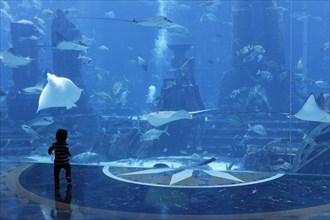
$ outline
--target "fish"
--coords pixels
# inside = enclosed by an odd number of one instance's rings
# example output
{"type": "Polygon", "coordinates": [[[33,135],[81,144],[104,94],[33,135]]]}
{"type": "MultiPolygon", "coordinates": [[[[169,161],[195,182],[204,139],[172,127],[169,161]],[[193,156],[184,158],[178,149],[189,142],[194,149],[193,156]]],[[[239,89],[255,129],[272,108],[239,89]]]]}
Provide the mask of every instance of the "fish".
{"type": "Polygon", "coordinates": [[[55,15],[55,12],[52,10],[48,8],[47,9],[43,9],[41,13],[45,15],[55,15]]]}
{"type": "Polygon", "coordinates": [[[24,37],[20,37],[19,36],[18,41],[24,41],[28,40],[35,41],[40,39],[42,38],[35,35],[31,35],[31,36],[24,37]]]}
{"type": "Polygon", "coordinates": [[[172,88],[172,87],[177,85],[175,80],[167,80],[165,81],[164,79],[163,87],[161,88],[166,90],[172,88]]]}
{"type": "Polygon", "coordinates": [[[34,119],[29,121],[27,124],[28,125],[31,127],[38,126],[46,126],[50,125],[54,123],[54,118],[51,116],[41,116],[39,117],[38,117],[34,119]]]}
{"type": "Polygon", "coordinates": [[[34,18],[37,22],[40,27],[44,28],[46,24],[46,22],[42,19],[37,16],[34,17],[34,18]]]}
{"type": "Polygon", "coordinates": [[[79,13],[80,13],[81,10],[76,8],[71,7],[71,8],[64,9],[63,11],[65,14],[66,15],[73,15],[79,13]]]}
{"type": "Polygon", "coordinates": [[[100,162],[100,155],[98,153],[87,151],[88,152],[81,153],[77,155],[76,155],[71,158],[73,162],[78,163],[96,162],[100,162]]]}
{"type": "Polygon", "coordinates": [[[122,107],[125,106],[126,106],[127,102],[127,96],[129,92],[127,89],[126,91],[122,92],[121,96],[120,97],[119,102],[122,107]]]}
{"type": "Polygon", "coordinates": [[[99,67],[97,66],[95,66],[95,69],[97,73],[97,76],[99,80],[103,80],[104,78],[105,77],[109,75],[110,73],[110,71],[99,67]]]}
{"type": "Polygon", "coordinates": [[[314,81],[313,84],[315,86],[319,88],[328,89],[330,88],[329,84],[328,83],[321,80],[316,80],[318,81],[314,81]]]}
{"type": "Polygon", "coordinates": [[[112,90],[112,95],[114,96],[118,94],[123,88],[123,82],[119,81],[118,81],[113,85],[112,90]]]}
{"type": "Polygon", "coordinates": [[[112,99],[111,95],[110,95],[107,93],[103,91],[99,92],[94,92],[93,90],[93,95],[89,98],[94,98],[92,97],[96,96],[106,101],[112,101],[112,99]]]}
{"type": "Polygon", "coordinates": [[[91,65],[93,64],[93,59],[87,56],[84,56],[80,54],[79,55],[77,59],[81,60],[84,64],[91,65]]]}
{"type": "Polygon", "coordinates": [[[148,66],[146,61],[144,60],[146,59],[141,58],[143,57],[138,56],[138,63],[142,68],[145,72],[146,71],[148,70],[148,66]]]}
{"type": "Polygon", "coordinates": [[[3,0],[0,0],[1,9],[8,11],[10,11],[10,7],[7,1],[3,0]]]}
{"type": "Polygon", "coordinates": [[[153,17],[140,20],[133,19],[131,22],[131,23],[142,26],[151,27],[166,28],[174,24],[172,21],[167,18],[163,16],[155,16],[157,17],[153,17]]]}
{"type": "Polygon", "coordinates": [[[23,20],[16,21],[15,23],[27,25],[30,25],[35,26],[33,22],[29,20],[21,19],[23,20]]]}
{"type": "Polygon", "coordinates": [[[244,46],[244,47],[237,51],[236,52],[237,56],[243,55],[249,53],[250,51],[253,47],[250,43],[249,45],[244,46]]]}
{"type": "Polygon", "coordinates": [[[28,125],[21,125],[22,129],[28,134],[29,134],[30,138],[30,143],[33,143],[34,141],[39,139],[40,137],[38,133],[28,125]]]}
{"type": "Polygon", "coordinates": [[[182,36],[186,37],[190,35],[190,34],[189,30],[185,27],[181,25],[177,24],[173,24],[167,27],[166,28],[166,29],[170,34],[175,35],[182,36]]]}
{"type": "Polygon", "coordinates": [[[272,80],[273,78],[272,73],[271,73],[268,71],[262,70],[264,71],[258,70],[259,71],[255,74],[258,75],[259,75],[263,78],[268,80],[272,80]]]}
{"type": "Polygon", "coordinates": [[[250,126],[252,125],[248,124],[248,132],[252,131],[259,134],[265,136],[263,135],[267,135],[267,132],[265,128],[263,127],[265,126],[259,125],[261,124],[250,126]]]}
{"type": "Polygon", "coordinates": [[[0,11],[0,17],[1,19],[5,19],[6,21],[13,22],[14,20],[13,16],[6,10],[5,10],[1,8],[0,11]]]}
{"type": "Polygon", "coordinates": [[[115,18],[115,13],[113,11],[110,11],[106,12],[104,17],[107,18],[111,19],[115,18]]]}
{"type": "Polygon", "coordinates": [[[161,130],[153,128],[147,131],[143,134],[141,135],[140,140],[143,141],[152,141],[156,139],[159,139],[162,134],[165,133],[168,135],[170,134],[167,131],[167,127],[165,130],[161,130]]]}
{"type": "Polygon", "coordinates": [[[55,49],[62,50],[69,50],[82,51],[86,53],[86,52],[88,48],[88,46],[82,42],[80,41],[74,42],[76,41],[62,41],[58,43],[55,47],[55,49]]]}
{"type": "Polygon", "coordinates": [[[188,112],[185,110],[181,110],[177,111],[162,111],[154,112],[150,113],[146,116],[148,123],[154,127],[158,127],[169,123],[175,121],[185,119],[191,120],[192,119],[192,115],[188,112]]]}
{"type": "Polygon", "coordinates": [[[328,42],[330,41],[326,42],[325,42],[322,47],[322,51],[325,52],[328,50],[329,50],[330,43],[328,42]]]}
{"type": "Polygon", "coordinates": [[[98,49],[99,49],[103,51],[109,51],[109,47],[108,47],[104,45],[100,45],[98,49]]]}
{"type": "Polygon", "coordinates": [[[48,83],[42,91],[39,98],[37,113],[38,112],[43,109],[55,107],[66,107],[66,109],[70,109],[76,106],[75,101],[76,103],[79,99],[83,90],[77,87],[70,79],[63,77],[58,77],[55,75],[47,72],[47,79],[48,83]]]}
{"type": "Polygon", "coordinates": [[[299,58],[299,59],[296,66],[299,71],[303,69],[303,63],[302,58],[299,58]]]}
{"type": "Polygon", "coordinates": [[[28,94],[39,94],[41,93],[43,89],[43,85],[41,81],[39,82],[34,86],[33,87],[29,87],[22,89],[23,93],[28,94]]]}
{"type": "Polygon", "coordinates": [[[218,18],[212,13],[206,13],[202,15],[199,21],[201,25],[204,21],[204,17],[205,18],[210,21],[215,22],[217,22],[218,18]]]}
{"type": "Polygon", "coordinates": [[[5,65],[10,67],[15,68],[22,66],[25,66],[29,64],[33,59],[32,59],[29,57],[25,57],[17,55],[15,55],[14,49],[10,48],[9,49],[5,51],[0,53],[0,58],[5,65]]]}
{"type": "Polygon", "coordinates": [[[234,89],[229,95],[230,98],[235,98],[239,93],[240,95],[240,89],[238,88],[239,89],[234,89]]]}
{"type": "Polygon", "coordinates": [[[252,50],[253,50],[257,53],[260,54],[264,54],[266,52],[263,46],[261,45],[253,45],[252,50]]]}
{"type": "Polygon", "coordinates": [[[293,115],[294,117],[295,118],[306,121],[312,121],[317,122],[330,123],[330,114],[325,110],[323,110],[317,103],[314,94],[311,94],[303,105],[298,111],[298,112],[293,115]]]}

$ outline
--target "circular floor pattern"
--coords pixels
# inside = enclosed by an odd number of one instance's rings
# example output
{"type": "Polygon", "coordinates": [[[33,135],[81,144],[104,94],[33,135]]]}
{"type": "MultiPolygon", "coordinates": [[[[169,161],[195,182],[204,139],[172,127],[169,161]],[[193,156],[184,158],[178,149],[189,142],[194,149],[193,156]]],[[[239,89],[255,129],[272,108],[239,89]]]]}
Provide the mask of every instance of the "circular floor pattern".
{"type": "Polygon", "coordinates": [[[281,177],[285,174],[263,172],[229,171],[219,169],[219,167],[224,167],[224,163],[216,162],[219,166],[210,166],[213,162],[207,165],[199,166],[197,161],[194,161],[190,158],[184,158],[170,157],[166,158],[162,157],[160,158],[155,158],[145,159],[145,161],[140,161],[139,166],[136,164],[123,164],[123,166],[118,166],[108,165],[103,167],[103,173],[107,176],[117,180],[129,183],[151,186],[163,187],[184,188],[208,188],[231,187],[250,185],[271,181],[281,177]],[[145,167],[142,165],[149,161],[149,166],[145,167]],[[157,165],[163,166],[159,169],[157,165]],[[191,164],[189,165],[185,167],[185,164],[191,164]],[[176,167],[172,164],[175,163],[176,167]],[[192,164],[198,164],[196,165],[190,165],[192,164]]]}
{"type": "MultiPolygon", "coordinates": [[[[134,219],[143,217],[145,219],[236,219],[292,219],[292,215],[297,219],[330,219],[329,193],[330,185],[329,176],[305,175],[285,175],[272,181],[267,181],[261,184],[248,185],[237,187],[211,188],[167,188],[133,184],[106,177],[100,166],[89,166],[73,165],[73,184],[70,193],[71,200],[70,204],[59,203],[63,206],[67,206],[72,210],[71,219],[89,218],[94,219],[107,219],[111,216],[123,219],[134,219]]],[[[0,217],[16,216],[20,214],[32,217],[29,219],[42,219],[35,217],[45,215],[44,211],[56,209],[58,203],[55,200],[51,175],[53,168],[52,164],[32,164],[17,167],[6,175],[6,186],[11,191],[16,192],[17,196],[10,196],[14,201],[1,198],[1,202],[3,206],[9,207],[13,204],[17,204],[17,198],[21,198],[24,202],[9,213],[2,213],[0,217]],[[40,207],[44,207],[42,213],[40,207]]],[[[65,183],[61,184],[61,193],[65,193],[65,183]]]]}

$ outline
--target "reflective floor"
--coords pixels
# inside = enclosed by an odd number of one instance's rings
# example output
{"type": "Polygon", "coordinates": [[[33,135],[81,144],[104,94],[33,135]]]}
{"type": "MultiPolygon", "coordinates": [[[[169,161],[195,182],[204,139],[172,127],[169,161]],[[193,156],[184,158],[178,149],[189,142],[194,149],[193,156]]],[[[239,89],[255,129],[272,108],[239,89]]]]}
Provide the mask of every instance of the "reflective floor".
{"type": "Polygon", "coordinates": [[[330,176],[286,175],[268,181],[250,185],[240,185],[236,187],[192,188],[158,187],[124,182],[105,175],[103,166],[92,166],[72,165],[72,175],[73,181],[72,186],[67,186],[62,170],[60,189],[56,190],[53,184],[53,165],[48,163],[13,163],[1,161],[1,210],[0,215],[1,219],[314,219],[330,219],[330,176]]]}

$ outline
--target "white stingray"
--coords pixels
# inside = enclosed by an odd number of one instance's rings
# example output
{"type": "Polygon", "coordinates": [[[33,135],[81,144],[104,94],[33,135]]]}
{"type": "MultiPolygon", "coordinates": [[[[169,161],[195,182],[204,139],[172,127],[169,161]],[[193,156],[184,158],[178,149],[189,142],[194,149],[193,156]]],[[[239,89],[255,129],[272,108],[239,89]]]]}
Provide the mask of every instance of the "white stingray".
{"type": "Polygon", "coordinates": [[[47,74],[47,78],[48,82],[44,89],[43,89],[39,98],[39,103],[38,107],[37,112],[43,109],[54,107],[65,107],[68,109],[73,108],[71,107],[76,107],[75,102],[77,102],[79,99],[81,95],[82,89],[78,88],[70,79],[62,77],[58,77],[52,74],[48,73],[47,74]]]}
{"type": "Polygon", "coordinates": [[[294,113],[294,117],[302,120],[319,122],[328,123],[330,123],[330,114],[326,111],[321,109],[317,103],[315,98],[313,94],[311,94],[307,100],[301,108],[295,115],[294,113]]]}
{"type": "Polygon", "coordinates": [[[161,126],[170,122],[183,119],[192,119],[192,117],[187,111],[183,110],[178,110],[180,111],[163,111],[153,112],[147,115],[147,120],[152,126],[157,127],[161,126]]]}

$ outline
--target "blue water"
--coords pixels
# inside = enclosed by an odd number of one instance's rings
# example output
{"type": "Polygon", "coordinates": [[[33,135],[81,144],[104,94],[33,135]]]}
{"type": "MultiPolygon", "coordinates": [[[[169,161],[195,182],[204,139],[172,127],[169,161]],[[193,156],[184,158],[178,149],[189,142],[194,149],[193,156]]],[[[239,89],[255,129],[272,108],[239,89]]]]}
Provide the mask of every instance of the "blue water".
{"type": "MultiPolygon", "coordinates": [[[[44,46],[39,52],[38,69],[39,78],[46,84],[46,69],[55,74],[52,59],[51,25],[55,15],[42,13],[43,9],[58,10],[75,9],[66,16],[86,38],[81,40],[88,45],[87,52],[82,54],[93,59],[92,65],[82,64],[81,74],[82,80],[77,86],[84,89],[84,97],[93,109],[89,114],[93,118],[96,114],[103,119],[97,123],[94,119],[66,118],[66,109],[44,110],[38,114],[30,113],[26,116],[12,115],[8,118],[8,111],[6,97],[1,98],[2,123],[1,128],[6,135],[0,145],[5,146],[7,140],[19,135],[27,139],[30,135],[21,130],[21,125],[44,114],[54,116],[55,123],[48,127],[35,128],[42,136],[38,143],[30,143],[34,149],[46,145],[51,142],[54,133],[59,126],[67,127],[72,137],[70,145],[81,144],[72,148],[75,154],[92,151],[103,155],[102,160],[125,159],[129,157],[172,155],[180,154],[186,156],[193,154],[231,156],[230,150],[223,155],[222,150],[216,147],[216,140],[210,144],[213,148],[198,150],[203,141],[198,137],[216,137],[218,131],[211,132],[213,128],[226,129],[226,124],[221,122],[231,115],[238,116],[227,126],[232,126],[228,132],[220,132],[224,137],[218,142],[227,141],[228,147],[233,143],[236,135],[248,142],[252,146],[259,141],[263,145],[277,138],[285,138],[284,142],[293,153],[285,156],[284,160],[292,163],[292,158],[295,152],[292,142],[303,143],[305,134],[318,124],[295,124],[286,117],[281,117],[279,108],[288,114],[293,113],[300,108],[310,93],[314,93],[316,97],[322,92],[329,95],[329,46],[325,46],[329,41],[329,1],[277,1],[277,7],[281,8],[283,16],[283,33],[284,63],[279,66],[287,71],[289,83],[284,86],[287,92],[276,98],[277,100],[288,99],[290,103],[284,103],[283,107],[274,106],[265,113],[265,109],[255,111],[232,107],[226,110],[221,98],[230,95],[221,93],[222,80],[226,72],[235,68],[233,59],[236,54],[231,47],[235,41],[233,30],[233,12],[238,7],[238,1],[189,1],[162,0],[152,1],[3,1],[9,4],[10,9],[6,9],[4,3],[1,8],[10,15],[13,21],[24,19],[36,22],[35,15],[41,18],[47,23],[43,29],[46,35],[37,41],[44,46]],[[197,126],[194,132],[184,130],[190,126],[196,126],[188,123],[169,128],[170,136],[163,135],[160,142],[156,140],[150,154],[124,153],[114,158],[106,155],[109,150],[103,148],[114,143],[115,134],[127,132],[126,128],[133,125],[129,124],[122,127],[121,121],[117,127],[110,121],[104,121],[103,116],[115,116],[127,111],[133,116],[146,114],[157,110],[156,106],[147,103],[148,89],[153,84],[156,88],[156,96],[160,96],[163,79],[169,78],[172,67],[173,52],[166,45],[191,44],[185,55],[186,58],[195,57],[194,75],[201,99],[206,108],[221,107],[223,114],[208,115],[208,119],[220,119],[211,123],[197,126]],[[189,36],[174,35],[162,28],[140,26],[127,21],[146,19],[155,16],[164,16],[189,30],[189,36]],[[248,122],[253,119],[255,124],[261,124],[268,128],[268,136],[262,137],[257,132],[250,134],[250,139],[243,139],[248,129],[248,122]],[[95,98],[97,92],[105,92],[113,96],[111,101],[95,98]],[[313,82],[321,81],[326,85],[321,87],[296,77],[297,73],[313,82]],[[118,82],[124,83],[118,95],[113,95],[113,86],[118,82]],[[138,62],[138,57],[143,58],[149,67],[146,72],[138,62]],[[273,128],[272,120],[283,120],[284,126],[273,128]],[[103,78],[97,75],[97,69],[104,69],[107,73],[103,78]],[[297,63],[300,58],[303,63],[303,70],[297,70],[297,63]],[[295,88],[299,91],[299,100],[293,95],[295,88]],[[270,111],[273,115],[271,121],[265,118],[270,111]],[[109,50],[98,49],[102,45],[107,46],[109,50]],[[112,18],[104,19],[108,11],[112,18]],[[97,129],[95,133],[88,131],[97,129]],[[176,147],[166,146],[178,144],[176,147]]],[[[253,3],[251,26],[252,30],[248,35],[256,39],[264,39],[267,24],[262,18],[265,12],[260,9],[257,3],[253,3]]],[[[0,51],[3,52],[12,46],[12,38],[10,28],[10,20],[1,11],[1,32],[0,51]]],[[[7,93],[13,88],[12,68],[1,63],[1,90],[7,93]]],[[[245,94],[245,98],[239,95],[234,99],[241,103],[245,101],[248,92],[254,85],[247,84],[240,90],[245,94]]],[[[275,97],[283,88],[279,85],[266,90],[269,97],[275,97]]],[[[249,67],[258,69],[260,63],[253,62],[249,67]]],[[[27,150],[21,152],[22,156],[34,154],[27,150]]],[[[143,125],[138,135],[150,128],[143,125]]],[[[242,87],[234,85],[229,87],[230,91],[242,87]]],[[[19,144],[28,146],[28,141],[19,144]]],[[[236,82],[245,81],[237,77],[236,82]]],[[[267,61],[266,55],[262,62],[267,61]]],[[[257,41],[250,43],[257,45],[257,41]]]]}

